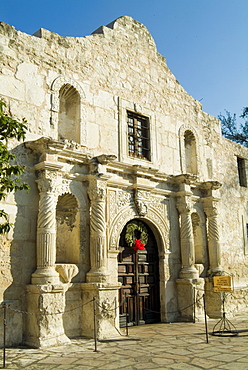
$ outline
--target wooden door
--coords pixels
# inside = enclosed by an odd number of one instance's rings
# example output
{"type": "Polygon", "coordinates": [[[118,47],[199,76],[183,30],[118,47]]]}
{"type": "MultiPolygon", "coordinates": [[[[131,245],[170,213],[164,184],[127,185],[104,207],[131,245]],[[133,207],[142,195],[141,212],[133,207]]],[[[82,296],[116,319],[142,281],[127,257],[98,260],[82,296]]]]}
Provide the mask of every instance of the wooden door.
{"type": "Polygon", "coordinates": [[[120,313],[120,326],[125,326],[127,317],[128,325],[137,325],[158,322],[160,321],[159,279],[159,273],[158,252],[155,238],[150,228],[146,225],[149,235],[145,250],[134,251],[125,241],[125,228],[120,239],[120,244],[123,249],[123,251],[119,253],[118,260],[118,279],[122,284],[119,295],[120,313]]]}

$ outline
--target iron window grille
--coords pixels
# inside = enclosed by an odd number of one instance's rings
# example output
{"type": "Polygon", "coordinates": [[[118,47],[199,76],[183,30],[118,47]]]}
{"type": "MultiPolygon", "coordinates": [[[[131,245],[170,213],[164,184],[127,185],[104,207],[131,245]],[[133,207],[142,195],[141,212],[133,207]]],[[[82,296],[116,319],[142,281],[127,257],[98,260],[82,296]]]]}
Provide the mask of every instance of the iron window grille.
{"type": "Polygon", "coordinates": [[[128,148],[129,156],[149,160],[150,162],[150,139],[149,120],[148,118],[131,112],[127,112],[128,134],[128,148]]]}
{"type": "Polygon", "coordinates": [[[246,166],[245,159],[238,157],[237,158],[238,171],[239,177],[239,182],[240,186],[245,187],[247,187],[246,169],[246,166]]]}

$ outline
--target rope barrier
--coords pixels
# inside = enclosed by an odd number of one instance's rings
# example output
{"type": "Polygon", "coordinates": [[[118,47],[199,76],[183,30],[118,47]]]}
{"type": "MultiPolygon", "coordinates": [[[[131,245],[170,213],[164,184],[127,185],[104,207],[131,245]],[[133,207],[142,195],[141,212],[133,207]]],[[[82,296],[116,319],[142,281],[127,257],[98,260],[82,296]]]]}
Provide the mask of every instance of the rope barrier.
{"type": "MultiPolygon", "coordinates": [[[[7,304],[6,305],[9,310],[14,312],[23,314],[32,315],[41,315],[41,314],[45,316],[58,315],[66,313],[71,312],[88,304],[94,301],[93,300],[93,299],[85,303],[73,308],[69,310],[65,310],[60,312],[48,313],[36,312],[29,312],[16,309],[11,307],[7,304]]],[[[1,308],[3,308],[2,306],[1,308]]]]}

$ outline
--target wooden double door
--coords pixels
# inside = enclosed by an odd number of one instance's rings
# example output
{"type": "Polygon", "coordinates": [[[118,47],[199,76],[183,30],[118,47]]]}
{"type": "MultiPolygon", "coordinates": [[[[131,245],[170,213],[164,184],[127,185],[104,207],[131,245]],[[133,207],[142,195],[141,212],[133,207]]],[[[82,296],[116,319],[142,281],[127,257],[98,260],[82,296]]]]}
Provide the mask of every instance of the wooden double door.
{"type": "Polygon", "coordinates": [[[148,240],[145,246],[145,250],[140,250],[136,251],[128,245],[125,239],[127,224],[122,233],[120,239],[120,245],[121,251],[118,256],[118,279],[122,284],[119,294],[120,316],[120,326],[122,327],[126,325],[126,319],[128,325],[136,325],[159,322],[160,320],[159,275],[159,264],[157,244],[154,236],[148,225],[145,225],[148,236],[148,240]]]}

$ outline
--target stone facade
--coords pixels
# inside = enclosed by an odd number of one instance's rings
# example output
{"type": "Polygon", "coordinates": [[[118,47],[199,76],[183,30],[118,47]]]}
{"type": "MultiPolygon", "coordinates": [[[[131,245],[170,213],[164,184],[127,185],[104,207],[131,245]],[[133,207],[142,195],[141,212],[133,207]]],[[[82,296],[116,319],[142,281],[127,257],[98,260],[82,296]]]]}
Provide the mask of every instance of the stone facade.
{"type": "Polygon", "coordinates": [[[146,225],[157,245],[159,290],[159,316],[161,321],[192,320],[194,315],[200,317],[203,312],[202,301],[195,299],[205,293],[207,304],[207,312],[210,317],[219,317],[221,313],[221,301],[219,293],[213,293],[213,275],[232,274],[235,290],[229,297],[228,310],[236,312],[247,307],[246,293],[248,265],[247,214],[248,194],[245,169],[248,149],[222,138],[219,120],[202,111],[201,104],[188,95],[168,68],[164,57],[157,52],[154,40],[144,25],[125,15],[87,37],[62,37],[42,28],[32,36],[20,32],[5,23],[0,24],[1,67],[0,72],[0,98],[7,103],[9,114],[18,119],[25,117],[29,124],[26,142],[22,144],[13,142],[11,148],[17,153],[18,161],[26,166],[25,180],[30,184],[30,193],[10,194],[3,205],[15,227],[7,236],[2,236],[0,250],[1,271],[0,300],[8,305],[8,320],[7,341],[9,345],[24,343],[38,348],[69,342],[69,337],[92,336],[96,317],[98,338],[117,336],[119,325],[119,292],[122,288],[118,271],[118,256],[123,249],[120,237],[128,222],[136,220],[146,225]]]}

